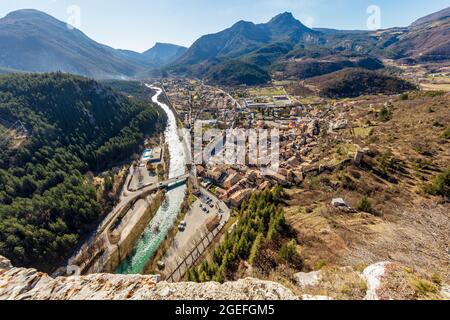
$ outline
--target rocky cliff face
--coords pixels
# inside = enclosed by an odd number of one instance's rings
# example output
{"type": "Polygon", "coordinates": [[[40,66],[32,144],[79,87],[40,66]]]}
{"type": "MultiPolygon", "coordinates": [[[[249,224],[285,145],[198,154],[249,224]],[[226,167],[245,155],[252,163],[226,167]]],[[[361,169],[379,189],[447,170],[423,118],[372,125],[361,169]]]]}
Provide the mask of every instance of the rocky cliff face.
{"type": "Polygon", "coordinates": [[[249,278],[222,284],[210,282],[201,284],[191,283],[168,283],[164,282],[156,283],[155,277],[136,275],[129,276],[106,274],[54,278],[33,269],[15,268],[11,265],[10,261],[0,256],[0,299],[43,300],[167,300],[189,299],[198,300],[210,299],[219,300],[263,300],[338,299],[419,299],[423,298],[440,299],[450,299],[449,287],[441,284],[432,283],[427,280],[419,278],[410,270],[392,263],[384,262],[370,266],[361,273],[351,268],[341,268],[327,269],[310,273],[300,273],[293,276],[292,288],[289,289],[279,283],[265,281],[249,278]],[[414,281],[417,281],[417,290],[414,290],[414,281]]]}
{"type": "Polygon", "coordinates": [[[212,283],[199,284],[191,283],[168,283],[164,282],[156,283],[155,277],[136,275],[131,276],[107,274],[97,274],[85,276],[61,277],[54,279],[47,275],[33,269],[13,268],[7,259],[0,257],[0,300],[8,299],[61,300],[121,300],[128,299],[139,300],[216,299],[222,299],[226,300],[235,299],[243,300],[248,299],[258,300],[263,299],[286,300],[299,299],[291,291],[278,283],[262,281],[254,279],[245,279],[224,284],[212,283]]]}

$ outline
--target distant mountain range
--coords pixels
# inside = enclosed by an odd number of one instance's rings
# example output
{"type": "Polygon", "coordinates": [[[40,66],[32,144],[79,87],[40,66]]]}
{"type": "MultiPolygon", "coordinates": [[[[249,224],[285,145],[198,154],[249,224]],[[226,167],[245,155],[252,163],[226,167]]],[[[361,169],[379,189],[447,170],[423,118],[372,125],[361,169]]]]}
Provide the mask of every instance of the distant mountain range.
{"type": "Polygon", "coordinates": [[[438,62],[450,60],[450,7],[439,12],[418,20],[409,27],[374,31],[347,31],[328,29],[311,29],[305,26],[290,13],[280,14],[264,25],[241,21],[230,28],[218,33],[202,37],[194,43],[185,55],[167,69],[172,73],[206,78],[215,82],[234,84],[237,77],[245,84],[265,83],[267,76],[283,79],[303,79],[321,75],[347,68],[362,68],[372,70],[383,68],[382,58],[402,59],[407,63],[434,61],[438,62]],[[234,74],[232,79],[226,80],[230,70],[240,70],[235,66],[244,62],[243,74],[234,74]],[[255,74],[260,74],[260,82],[254,79],[255,74]],[[217,69],[223,77],[219,79],[217,69]],[[249,75],[247,82],[245,75],[249,75]]]}
{"type": "Polygon", "coordinates": [[[450,7],[436,13],[429,15],[417,20],[404,32],[398,35],[393,35],[392,45],[387,47],[397,54],[396,58],[411,59],[415,62],[440,61],[446,61],[450,60],[450,7]]]}
{"type": "Polygon", "coordinates": [[[271,21],[266,24],[255,24],[251,22],[241,21],[238,22],[230,28],[218,33],[204,36],[199,39],[191,46],[187,52],[177,63],[183,65],[189,65],[201,63],[207,60],[221,58],[236,58],[256,50],[268,44],[278,42],[297,43],[301,41],[305,41],[310,37],[316,34],[316,32],[308,28],[295,19],[290,13],[285,13],[275,17],[271,21]]]}
{"type": "Polygon", "coordinates": [[[60,71],[99,78],[131,77],[142,71],[152,68],[159,67],[171,62],[182,54],[184,48],[167,44],[159,44],[152,49],[143,54],[126,50],[117,50],[93,41],[78,29],[69,29],[66,24],[42,12],[35,10],[19,10],[9,14],[0,21],[0,70],[15,70],[37,72],[60,71]]]}
{"type": "Polygon", "coordinates": [[[174,62],[178,59],[185,54],[188,48],[172,44],[162,43],[156,43],[154,47],[142,53],[141,56],[145,58],[145,60],[150,62],[156,67],[160,67],[165,66],[174,62]]]}
{"type": "Polygon", "coordinates": [[[34,10],[23,10],[12,12],[0,20],[0,73],[16,71],[44,72],[57,70],[99,78],[142,77],[152,75],[183,75],[197,77],[226,84],[254,84],[263,83],[273,77],[300,79],[316,76],[352,67],[374,70],[382,67],[381,58],[402,59],[405,63],[428,62],[444,62],[450,60],[450,7],[418,20],[408,27],[373,31],[345,31],[329,29],[311,29],[305,26],[290,13],[283,13],[262,24],[240,21],[229,28],[218,33],[202,36],[189,49],[175,45],[159,43],[144,53],[116,49],[97,43],[78,30],[67,28],[66,24],[44,13],[34,10]]]}
{"type": "Polygon", "coordinates": [[[441,21],[450,18],[450,7],[429,15],[428,15],[417,20],[413,23],[410,25],[413,27],[434,22],[435,21],[441,21]]]}

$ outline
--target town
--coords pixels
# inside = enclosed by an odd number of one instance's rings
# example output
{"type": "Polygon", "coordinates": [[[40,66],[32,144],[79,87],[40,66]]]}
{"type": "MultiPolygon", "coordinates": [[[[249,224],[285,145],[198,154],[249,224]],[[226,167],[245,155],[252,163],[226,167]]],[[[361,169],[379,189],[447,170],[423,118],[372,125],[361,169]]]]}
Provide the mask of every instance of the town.
{"type": "MultiPolygon", "coordinates": [[[[326,104],[305,104],[298,101],[302,98],[289,95],[283,87],[274,87],[243,89],[235,89],[229,93],[220,88],[204,85],[201,81],[177,79],[175,80],[166,80],[162,83],[169,99],[179,114],[185,128],[194,128],[196,123],[200,122],[203,130],[213,129],[220,130],[219,138],[211,142],[221,142],[214,148],[209,147],[211,141],[203,141],[202,150],[207,150],[209,154],[200,165],[194,160],[196,174],[202,186],[217,196],[230,207],[237,208],[249,197],[253,190],[264,190],[279,185],[286,187],[301,185],[305,174],[314,174],[326,169],[326,164],[315,156],[314,150],[318,145],[317,140],[322,130],[334,132],[347,127],[346,119],[335,118],[334,108],[326,104]],[[226,132],[230,128],[249,129],[253,128],[270,131],[276,129],[280,135],[277,169],[269,174],[262,172],[260,162],[253,163],[247,154],[245,163],[226,164],[216,160],[219,155],[226,152],[227,145],[226,132]]],[[[352,147],[352,157],[363,151],[352,147]]],[[[245,140],[245,151],[249,152],[249,141],[245,140]]],[[[191,130],[193,137],[196,130],[191,130]]],[[[192,150],[196,149],[192,144],[192,150]]]]}

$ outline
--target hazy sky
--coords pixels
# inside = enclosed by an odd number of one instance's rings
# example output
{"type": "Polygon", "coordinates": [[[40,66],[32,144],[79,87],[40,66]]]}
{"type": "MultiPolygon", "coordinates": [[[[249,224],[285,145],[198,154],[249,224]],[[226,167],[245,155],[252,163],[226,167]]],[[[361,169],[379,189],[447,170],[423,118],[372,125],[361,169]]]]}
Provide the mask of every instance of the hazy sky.
{"type": "Polygon", "coordinates": [[[201,35],[218,32],[240,20],[252,21],[256,23],[266,22],[276,14],[286,11],[290,11],[305,24],[311,27],[322,27],[342,29],[367,29],[367,20],[369,16],[366,9],[371,5],[378,5],[381,10],[381,27],[406,26],[420,17],[450,6],[450,0],[225,0],[83,0],[0,0],[0,16],[2,17],[11,11],[26,8],[32,8],[44,11],[63,21],[68,21],[70,15],[67,11],[69,7],[74,5],[80,7],[80,29],[96,41],[118,48],[143,51],[153,46],[155,42],[168,42],[188,46],[201,35]]]}

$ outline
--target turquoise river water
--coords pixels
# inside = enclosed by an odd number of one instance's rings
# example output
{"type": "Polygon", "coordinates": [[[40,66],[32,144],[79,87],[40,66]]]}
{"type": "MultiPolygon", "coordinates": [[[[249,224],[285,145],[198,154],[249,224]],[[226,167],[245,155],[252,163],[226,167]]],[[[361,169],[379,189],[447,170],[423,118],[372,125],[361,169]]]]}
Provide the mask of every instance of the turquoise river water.
{"type": "MultiPolygon", "coordinates": [[[[165,238],[175,222],[180,210],[186,194],[186,186],[185,184],[175,188],[171,189],[166,192],[165,200],[150,223],[146,228],[136,244],[130,257],[123,262],[115,272],[119,274],[139,274],[143,272],[145,267],[165,238]]],[[[158,101],[158,97],[162,92],[161,88],[150,87],[158,91],[152,99],[156,103],[167,113],[168,119],[168,124],[165,133],[165,140],[168,145],[170,157],[169,178],[177,177],[185,174],[186,159],[183,146],[178,134],[177,122],[174,114],[170,108],[165,104],[158,101]]]]}

